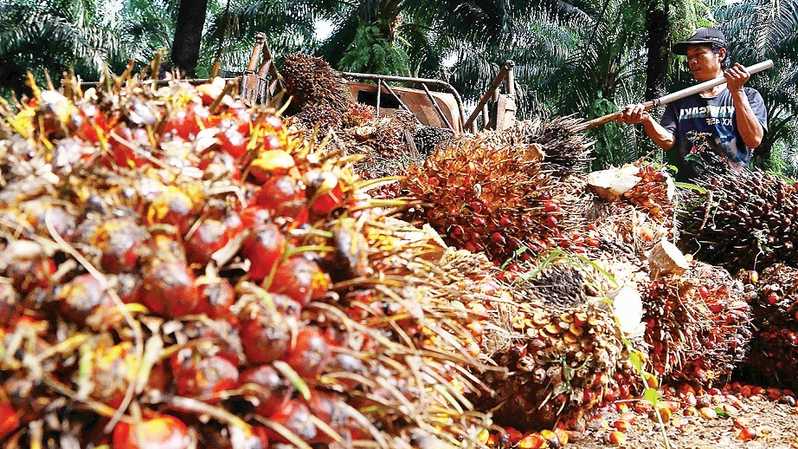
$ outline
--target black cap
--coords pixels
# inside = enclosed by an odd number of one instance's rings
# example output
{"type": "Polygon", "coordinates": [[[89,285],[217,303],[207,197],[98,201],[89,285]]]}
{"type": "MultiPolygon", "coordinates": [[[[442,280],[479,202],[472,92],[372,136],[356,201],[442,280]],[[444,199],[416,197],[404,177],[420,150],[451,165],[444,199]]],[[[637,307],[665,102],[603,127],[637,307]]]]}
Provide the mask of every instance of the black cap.
{"type": "Polygon", "coordinates": [[[689,39],[682,41],[676,43],[673,48],[674,53],[682,55],[687,55],[687,48],[689,45],[714,44],[725,48],[727,45],[726,39],[724,35],[720,30],[713,28],[698,28],[695,32],[689,39]]]}

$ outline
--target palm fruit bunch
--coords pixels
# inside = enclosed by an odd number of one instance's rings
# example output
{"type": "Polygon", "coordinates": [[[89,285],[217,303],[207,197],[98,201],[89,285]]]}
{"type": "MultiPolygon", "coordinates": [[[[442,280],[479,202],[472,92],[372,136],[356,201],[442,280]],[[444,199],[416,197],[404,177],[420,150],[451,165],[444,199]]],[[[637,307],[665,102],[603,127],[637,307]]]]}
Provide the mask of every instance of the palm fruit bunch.
{"type": "Polygon", "coordinates": [[[653,165],[638,160],[635,164],[639,169],[636,176],[640,178],[636,185],[622,195],[625,200],[643,210],[655,220],[661,223],[672,223],[674,218],[675,185],[672,179],[664,169],[658,169],[653,165]]]}
{"type": "Polygon", "coordinates": [[[454,137],[454,133],[451,129],[426,126],[420,126],[415,132],[414,137],[413,135],[415,145],[420,153],[425,156],[429,156],[435,149],[438,144],[448,141],[454,137]]]}
{"type": "Polygon", "coordinates": [[[410,167],[401,185],[401,192],[418,200],[420,205],[408,210],[408,216],[428,223],[439,232],[448,244],[474,252],[484,251],[492,261],[502,263],[522,248],[528,249],[525,257],[555,246],[562,236],[559,221],[562,215],[561,208],[553,196],[550,175],[543,171],[535,149],[525,145],[495,147],[478,138],[460,139],[443,145],[420,165],[410,167]]]}
{"type": "Polygon", "coordinates": [[[267,108],[249,109],[226,93],[223,80],[197,87],[177,82],[161,87],[123,77],[108,79],[84,93],[74,79],[66,77],[63,91],[41,90],[31,81],[32,98],[0,108],[0,167],[4,176],[0,196],[0,303],[2,352],[0,359],[0,442],[10,447],[213,448],[313,447],[369,445],[384,448],[472,446],[485,420],[465,397],[480,388],[467,369],[479,370],[479,337],[466,326],[480,327],[479,311],[452,309],[453,295],[491,300],[500,298],[490,279],[464,277],[434,235],[391,220],[366,194],[344,160],[290,134],[280,118],[267,108]]]}
{"type": "Polygon", "coordinates": [[[587,183],[595,195],[586,215],[589,228],[587,235],[602,242],[615,240],[619,240],[632,247],[639,258],[645,259],[655,244],[665,238],[670,240],[676,237],[678,229],[675,220],[674,212],[677,202],[674,182],[667,171],[641,160],[620,168],[614,168],[591,173],[588,177],[587,183]]]}
{"type": "Polygon", "coordinates": [[[779,263],[764,269],[758,279],[758,296],[753,302],[753,308],[754,316],[757,321],[757,328],[761,330],[772,328],[795,327],[798,322],[798,269],[779,263]]]}
{"type": "Polygon", "coordinates": [[[517,122],[512,128],[496,132],[496,139],[503,144],[539,144],[545,154],[545,160],[547,168],[559,176],[564,176],[576,173],[586,173],[592,160],[590,153],[591,142],[581,133],[574,132],[573,128],[582,121],[574,116],[547,118],[543,117],[517,122]]]}
{"type": "Polygon", "coordinates": [[[297,118],[307,127],[318,127],[323,131],[341,126],[344,115],[348,113],[353,103],[339,74],[323,59],[298,53],[286,56],[283,65],[282,73],[286,90],[292,98],[290,106],[290,110],[298,114],[297,118]]]}
{"type": "Polygon", "coordinates": [[[757,283],[759,288],[752,302],[757,331],[754,338],[748,362],[744,371],[754,380],[768,384],[793,388],[798,385],[795,381],[796,353],[798,349],[798,296],[798,270],[783,264],[775,264],[762,271],[757,283]]]}
{"type": "Polygon", "coordinates": [[[345,128],[359,127],[364,125],[375,118],[376,109],[366,104],[356,103],[352,102],[342,119],[342,126],[345,128]]]}
{"type": "Polygon", "coordinates": [[[387,176],[402,175],[406,173],[409,166],[420,163],[423,159],[423,155],[415,148],[413,137],[418,122],[412,113],[405,111],[397,111],[396,113],[371,120],[362,125],[342,130],[332,144],[346,155],[360,155],[361,159],[354,164],[355,172],[365,179],[373,179],[387,176]]]}
{"type": "MultiPolygon", "coordinates": [[[[634,337],[626,334],[616,318],[614,302],[606,297],[618,288],[598,265],[579,256],[557,250],[527,265],[509,283],[512,300],[489,304],[490,321],[483,334],[484,351],[497,365],[506,367],[511,371],[507,377],[492,373],[484,377],[487,384],[495,390],[495,394],[484,399],[481,406],[494,409],[497,423],[531,430],[550,429],[554,426],[573,427],[602,404],[629,397],[634,389],[632,371],[628,363],[630,350],[637,347],[634,337]]],[[[637,299],[638,314],[626,323],[637,321],[631,328],[641,328],[642,309],[639,295],[627,287],[622,294],[614,295],[620,302],[628,299],[618,297],[630,294],[637,299]]],[[[632,299],[624,308],[631,308],[632,299]]]]}
{"type": "Polygon", "coordinates": [[[650,348],[649,354],[651,366],[656,374],[670,380],[683,380],[705,385],[725,381],[737,365],[746,358],[753,329],[750,305],[744,300],[742,284],[732,278],[726,270],[699,262],[692,262],[685,272],[664,273],[652,280],[644,296],[646,330],[645,339],[650,348]]]}
{"type": "Polygon", "coordinates": [[[696,252],[696,257],[708,263],[723,266],[734,272],[740,269],[761,269],[778,262],[794,265],[798,264],[798,225],[794,222],[798,212],[798,186],[761,170],[744,168],[734,169],[729,167],[712,154],[705,154],[704,169],[694,181],[700,189],[687,189],[681,194],[684,198],[678,211],[683,246],[690,252],[696,252]]]}

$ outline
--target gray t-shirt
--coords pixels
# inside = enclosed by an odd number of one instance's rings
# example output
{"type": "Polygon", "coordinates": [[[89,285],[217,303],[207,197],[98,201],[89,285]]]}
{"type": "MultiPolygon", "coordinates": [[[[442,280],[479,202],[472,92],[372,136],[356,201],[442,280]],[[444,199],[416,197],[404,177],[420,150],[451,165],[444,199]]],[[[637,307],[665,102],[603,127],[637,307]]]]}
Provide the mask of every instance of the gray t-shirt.
{"type": "MultiPolygon", "coordinates": [[[[695,176],[696,172],[688,156],[699,151],[704,147],[708,148],[731,161],[744,165],[750,161],[753,150],[746,147],[737,129],[736,122],[735,109],[729,89],[724,89],[714,97],[704,98],[697,94],[677,101],[668,105],[660,121],[661,125],[675,135],[676,163],[678,168],[677,179],[688,180],[695,176]]],[[[744,91],[755,115],[765,131],[767,130],[767,112],[761,96],[754,88],[745,87],[744,91]]]]}

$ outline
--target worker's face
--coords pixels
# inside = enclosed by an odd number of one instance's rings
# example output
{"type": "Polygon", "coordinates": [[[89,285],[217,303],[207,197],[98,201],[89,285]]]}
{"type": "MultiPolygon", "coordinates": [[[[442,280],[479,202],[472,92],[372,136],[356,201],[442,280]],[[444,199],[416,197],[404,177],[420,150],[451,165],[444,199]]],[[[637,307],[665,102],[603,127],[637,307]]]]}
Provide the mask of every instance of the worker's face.
{"type": "Polygon", "coordinates": [[[705,81],[716,77],[722,75],[722,67],[721,63],[725,57],[727,51],[723,48],[719,49],[717,53],[712,50],[711,46],[707,45],[692,45],[687,48],[688,67],[697,81],[705,81]]]}

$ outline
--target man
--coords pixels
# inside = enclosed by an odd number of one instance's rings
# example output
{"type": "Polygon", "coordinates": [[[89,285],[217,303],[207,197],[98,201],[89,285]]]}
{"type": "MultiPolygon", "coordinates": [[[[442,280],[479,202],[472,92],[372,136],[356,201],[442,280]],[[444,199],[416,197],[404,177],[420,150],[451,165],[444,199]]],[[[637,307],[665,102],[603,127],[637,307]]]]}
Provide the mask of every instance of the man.
{"type": "Polygon", "coordinates": [[[689,154],[709,149],[737,165],[745,165],[750,161],[753,150],[759,146],[767,129],[767,112],[761,96],[754,88],[744,87],[750,76],[744,67],[738,63],[723,71],[728,56],[726,39],[721,31],[711,28],[700,28],[687,40],[674,45],[674,53],[687,56],[688,66],[694,78],[701,82],[724,76],[727,82],[719,86],[672,103],[668,105],[659,123],[643,110],[642,104],[630,105],[624,108],[621,121],[632,124],[642,124],[645,132],[656,144],[665,150],[675,147],[677,152],[678,180],[688,180],[695,176],[696,172],[690,160],[689,154]]]}

